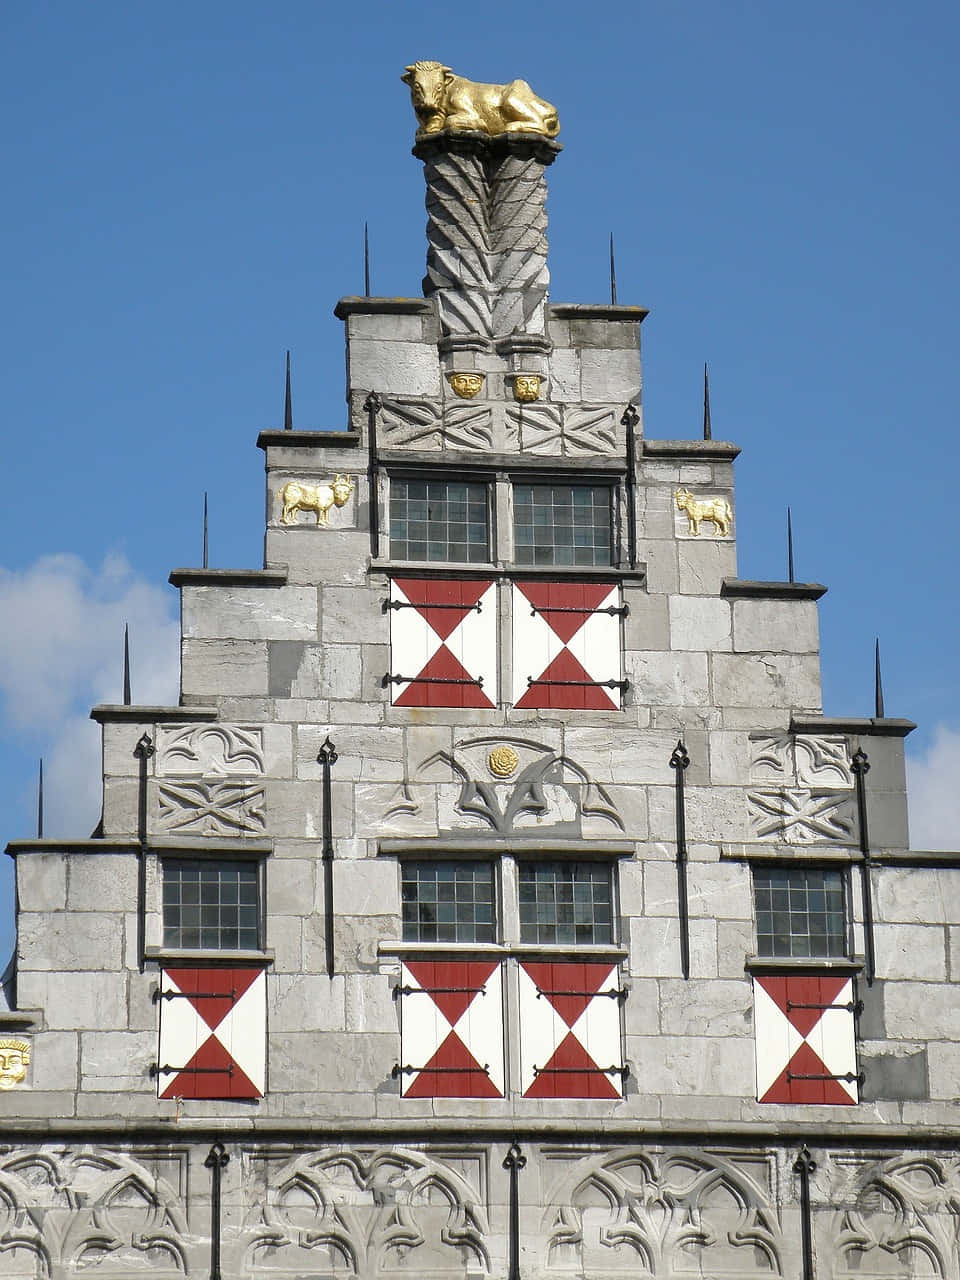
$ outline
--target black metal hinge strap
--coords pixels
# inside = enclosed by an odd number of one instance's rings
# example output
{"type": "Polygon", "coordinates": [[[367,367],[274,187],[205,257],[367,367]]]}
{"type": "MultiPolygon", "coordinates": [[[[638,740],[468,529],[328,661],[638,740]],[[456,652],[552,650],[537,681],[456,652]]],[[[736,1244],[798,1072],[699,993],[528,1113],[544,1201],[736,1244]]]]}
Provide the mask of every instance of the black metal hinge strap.
{"type": "Polygon", "coordinates": [[[486,995],[486,987],[422,987],[400,986],[395,988],[398,994],[405,996],[416,994],[477,994],[486,995]]]}
{"type": "Polygon", "coordinates": [[[220,1075],[225,1074],[232,1077],[234,1069],[232,1064],[222,1068],[202,1068],[186,1066],[180,1067],[165,1064],[161,1065],[151,1064],[151,1075],[160,1074],[215,1074],[220,1075]]]}
{"type": "Polygon", "coordinates": [[[156,990],[153,997],[154,1002],[161,1000],[171,1000],[179,998],[190,999],[229,999],[232,1003],[236,1003],[236,993],[234,988],[229,991],[219,992],[189,992],[166,990],[162,991],[156,990]]]}
{"type": "Polygon", "coordinates": [[[852,1001],[842,1004],[803,1003],[787,1000],[786,1005],[787,1011],[804,1009],[809,1010],[835,1010],[849,1012],[859,1015],[863,1012],[864,1005],[862,1000],[852,1001]]]}
{"type": "Polygon", "coordinates": [[[393,675],[389,673],[383,677],[384,684],[421,683],[452,685],[475,685],[479,687],[483,687],[483,677],[469,678],[454,678],[393,675]]]}
{"type": "Polygon", "coordinates": [[[807,1074],[793,1073],[787,1069],[786,1076],[787,1081],[801,1080],[818,1081],[832,1081],[855,1082],[862,1086],[865,1080],[865,1073],[821,1074],[807,1074]]]}
{"type": "Polygon", "coordinates": [[[629,1067],[625,1065],[621,1066],[613,1065],[605,1068],[597,1067],[540,1068],[534,1065],[533,1072],[535,1077],[545,1074],[569,1074],[573,1075],[592,1074],[618,1074],[625,1078],[629,1073],[629,1067]]]}
{"type": "Polygon", "coordinates": [[[572,606],[557,607],[531,606],[531,616],[538,614],[565,614],[569,613],[594,615],[601,614],[624,617],[629,614],[629,607],[625,604],[620,606],[609,606],[601,608],[588,608],[572,606]]]}
{"type": "Polygon", "coordinates": [[[394,1078],[402,1074],[409,1075],[424,1072],[431,1074],[483,1074],[489,1076],[489,1064],[473,1067],[448,1067],[418,1066],[395,1064],[391,1071],[394,1078]]]}
{"type": "Polygon", "coordinates": [[[409,602],[405,601],[385,600],[383,606],[384,610],[397,610],[407,608],[424,609],[457,610],[482,612],[482,600],[478,600],[475,604],[469,606],[456,603],[409,602]]]}
{"type": "Polygon", "coordinates": [[[629,681],[625,679],[621,680],[546,680],[527,677],[527,686],[564,686],[617,688],[624,692],[629,686],[629,681]]]}
{"type": "Polygon", "coordinates": [[[541,996],[554,997],[566,997],[601,996],[621,1000],[626,998],[627,992],[626,988],[614,988],[600,991],[582,990],[546,990],[538,987],[536,994],[538,1000],[541,996]]]}
{"type": "Polygon", "coordinates": [[[689,918],[687,875],[687,856],[685,822],[685,772],[691,760],[682,740],[679,740],[669,759],[669,765],[675,772],[675,797],[676,867],[678,887],[678,916],[681,970],[684,979],[690,979],[689,918]]]}

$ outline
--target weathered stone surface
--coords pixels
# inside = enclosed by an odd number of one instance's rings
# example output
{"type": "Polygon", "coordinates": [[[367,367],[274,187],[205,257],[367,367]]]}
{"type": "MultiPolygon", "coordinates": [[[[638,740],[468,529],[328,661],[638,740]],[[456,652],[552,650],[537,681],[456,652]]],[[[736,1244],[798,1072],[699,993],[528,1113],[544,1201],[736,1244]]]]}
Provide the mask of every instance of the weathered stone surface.
{"type": "Polygon", "coordinates": [[[69,868],[69,881],[66,904],[69,909],[82,912],[101,911],[123,911],[135,904],[137,896],[137,855],[132,852],[116,854],[90,854],[72,857],[69,868]]]}
{"type": "Polygon", "coordinates": [[[707,659],[704,653],[679,653],[634,652],[625,654],[625,665],[635,699],[641,703],[659,705],[696,705],[708,701],[707,659]]]}
{"type": "Polygon", "coordinates": [[[37,968],[58,972],[79,970],[122,969],[123,920],[119,913],[89,911],[78,913],[72,912],[21,913],[18,929],[20,945],[30,955],[32,964],[37,968]]]}
{"type": "Polygon", "coordinates": [[[723,578],[736,577],[736,552],[734,541],[707,540],[702,536],[697,539],[687,539],[679,542],[679,590],[685,594],[715,596],[719,593],[723,578]]]}
{"type": "Polygon", "coordinates": [[[815,653],[818,649],[818,618],[816,602],[810,601],[739,599],[733,601],[733,648],[739,652],[758,652],[815,653]]]}
{"type": "Polygon", "coordinates": [[[816,657],[781,654],[755,655],[720,654],[713,655],[711,659],[714,697],[722,705],[777,707],[820,710],[819,665],[816,657]]]}
{"type": "Polygon", "coordinates": [[[716,651],[730,650],[731,646],[731,624],[729,603],[725,600],[686,596],[675,596],[670,598],[670,647],[675,650],[716,651]]]}
{"type": "Polygon", "coordinates": [[[753,999],[750,981],[745,978],[739,981],[712,980],[708,982],[669,980],[661,983],[661,1029],[665,1035],[716,1037],[747,1037],[752,1031],[753,999]]]}
{"type": "Polygon", "coordinates": [[[124,973],[97,968],[86,972],[20,972],[18,984],[18,996],[23,1007],[44,1009],[46,1026],[54,1030],[68,1030],[97,1028],[102,1030],[123,1029],[126,1025],[126,982],[124,973]]]}
{"type": "Polygon", "coordinates": [[[181,590],[183,637],[193,639],[218,639],[228,637],[244,639],[316,639],[318,627],[318,611],[317,594],[315,587],[286,585],[281,587],[211,587],[184,586],[181,590]]]}
{"type": "Polygon", "coordinates": [[[322,637],[325,643],[389,643],[388,617],[383,608],[386,592],[379,589],[359,590],[354,587],[326,587],[323,592],[323,622],[322,637]]]}
{"type": "MultiPolygon", "coordinates": [[[[680,947],[678,918],[674,915],[657,918],[653,917],[633,918],[630,923],[631,972],[648,977],[680,977],[680,947]]],[[[714,920],[690,920],[690,941],[691,975],[699,978],[715,976],[717,968],[716,925],[714,920]]]]}
{"type": "Polygon", "coordinates": [[[17,891],[20,910],[24,912],[44,912],[61,910],[66,904],[67,867],[68,861],[67,855],[59,853],[21,855],[16,861],[17,891]]]}
{"type": "Polygon", "coordinates": [[[586,402],[599,401],[613,401],[625,405],[639,396],[641,387],[639,351],[627,349],[613,351],[585,348],[580,351],[582,401],[586,402]]]}
{"type": "Polygon", "coordinates": [[[391,395],[440,396],[441,392],[439,364],[436,347],[422,343],[406,342],[378,342],[358,338],[351,341],[348,348],[348,376],[352,385],[361,389],[391,395]]]}
{"type": "Polygon", "coordinates": [[[884,1000],[888,1038],[920,1041],[937,1040],[960,1040],[960,1007],[950,986],[933,982],[900,981],[887,983],[884,989],[884,1000]]]}
{"type": "Polygon", "coordinates": [[[218,640],[187,640],[182,643],[182,668],[181,683],[184,694],[211,694],[225,689],[236,695],[265,695],[268,691],[267,643],[260,641],[232,639],[218,640]]]}
{"type": "Polygon", "coordinates": [[[154,1091],[155,1087],[150,1078],[150,1065],[156,1062],[157,1041],[154,1032],[107,1032],[83,1031],[80,1036],[80,1055],[81,1089],[93,1091],[97,1090],[123,1092],[154,1091]]]}

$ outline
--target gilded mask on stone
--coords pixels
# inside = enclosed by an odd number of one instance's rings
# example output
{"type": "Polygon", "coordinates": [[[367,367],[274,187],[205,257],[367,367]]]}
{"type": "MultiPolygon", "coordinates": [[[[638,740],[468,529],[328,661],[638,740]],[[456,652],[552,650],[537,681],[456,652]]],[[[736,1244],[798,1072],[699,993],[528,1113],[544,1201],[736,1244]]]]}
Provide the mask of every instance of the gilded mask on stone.
{"type": "Polygon", "coordinates": [[[25,1077],[30,1058],[30,1046],[27,1042],[15,1039],[0,1039],[0,1089],[10,1089],[21,1083],[25,1077]]]}
{"type": "Polygon", "coordinates": [[[474,398],[482,388],[484,379],[482,374],[470,371],[458,371],[446,375],[451,388],[458,397],[466,399],[474,398]]]}
{"type": "Polygon", "coordinates": [[[518,374],[513,377],[513,391],[515,400],[522,403],[534,402],[539,399],[542,379],[540,375],[530,374],[518,374]]]}

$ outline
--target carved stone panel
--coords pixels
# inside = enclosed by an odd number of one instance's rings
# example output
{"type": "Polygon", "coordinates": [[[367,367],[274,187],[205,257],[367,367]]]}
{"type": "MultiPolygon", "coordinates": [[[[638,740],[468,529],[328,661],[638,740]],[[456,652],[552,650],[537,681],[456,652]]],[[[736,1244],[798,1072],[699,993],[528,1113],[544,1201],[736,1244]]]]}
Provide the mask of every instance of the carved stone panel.
{"type": "Polygon", "coordinates": [[[848,844],[853,843],[855,836],[855,810],[850,793],[784,787],[777,789],[751,791],[746,794],[752,838],[799,845],[836,841],[848,844]]]}
{"type": "Polygon", "coordinates": [[[214,777],[257,776],[264,774],[263,729],[218,724],[214,725],[157,727],[156,771],[159,776],[189,777],[194,776],[214,777]]]}
{"type": "Polygon", "coordinates": [[[842,736],[784,735],[758,735],[752,738],[751,781],[807,787],[849,789],[854,785],[846,739],[842,736]]]}
{"type": "Polygon", "coordinates": [[[568,1167],[560,1185],[551,1192],[544,1219],[547,1271],[552,1274],[573,1274],[584,1277],[633,1276],[671,1277],[689,1274],[743,1280],[750,1276],[783,1276],[784,1248],[777,1211],[772,1159],[712,1156],[702,1152],[630,1150],[591,1156],[568,1167]]]}
{"type": "Polygon", "coordinates": [[[584,405],[580,406],[565,406],[563,426],[564,453],[569,455],[612,454],[620,447],[620,434],[619,419],[622,411],[621,407],[609,405],[584,405]]]}
{"type": "Polygon", "coordinates": [[[179,782],[169,781],[159,785],[156,830],[171,833],[231,837],[249,834],[259,835],[265,832],[264,787],[240,781],[185,781],[179,782]]]}
{"type": "Polygon", "coordinates": [[[409,1149],[382,1148],[365,1150],[324,1150],[265,1165],[247,1185],[247,1215],[231,1274],[289,1277],[348,1275],[358,1276],[400,1274],[437,1277],[483,1274],[489,1271],[487,1210],[478,1187],[447,1161],[409,1149]]]}

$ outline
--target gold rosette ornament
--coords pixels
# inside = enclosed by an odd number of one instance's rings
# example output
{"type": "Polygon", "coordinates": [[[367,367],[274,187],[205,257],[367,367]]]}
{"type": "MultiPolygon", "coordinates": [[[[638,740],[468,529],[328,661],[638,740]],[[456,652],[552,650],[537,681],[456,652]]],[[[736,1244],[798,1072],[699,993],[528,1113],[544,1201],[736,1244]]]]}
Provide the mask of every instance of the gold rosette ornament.
{"type": "Polygon", "coordinates": [[[503,745],[492,749],[489,753],[487,762],[490,773],[496,777],[505,778],[510,777],[517,769],[519,762],[519,756],[513,748],[507,745],[503,745]]]}

